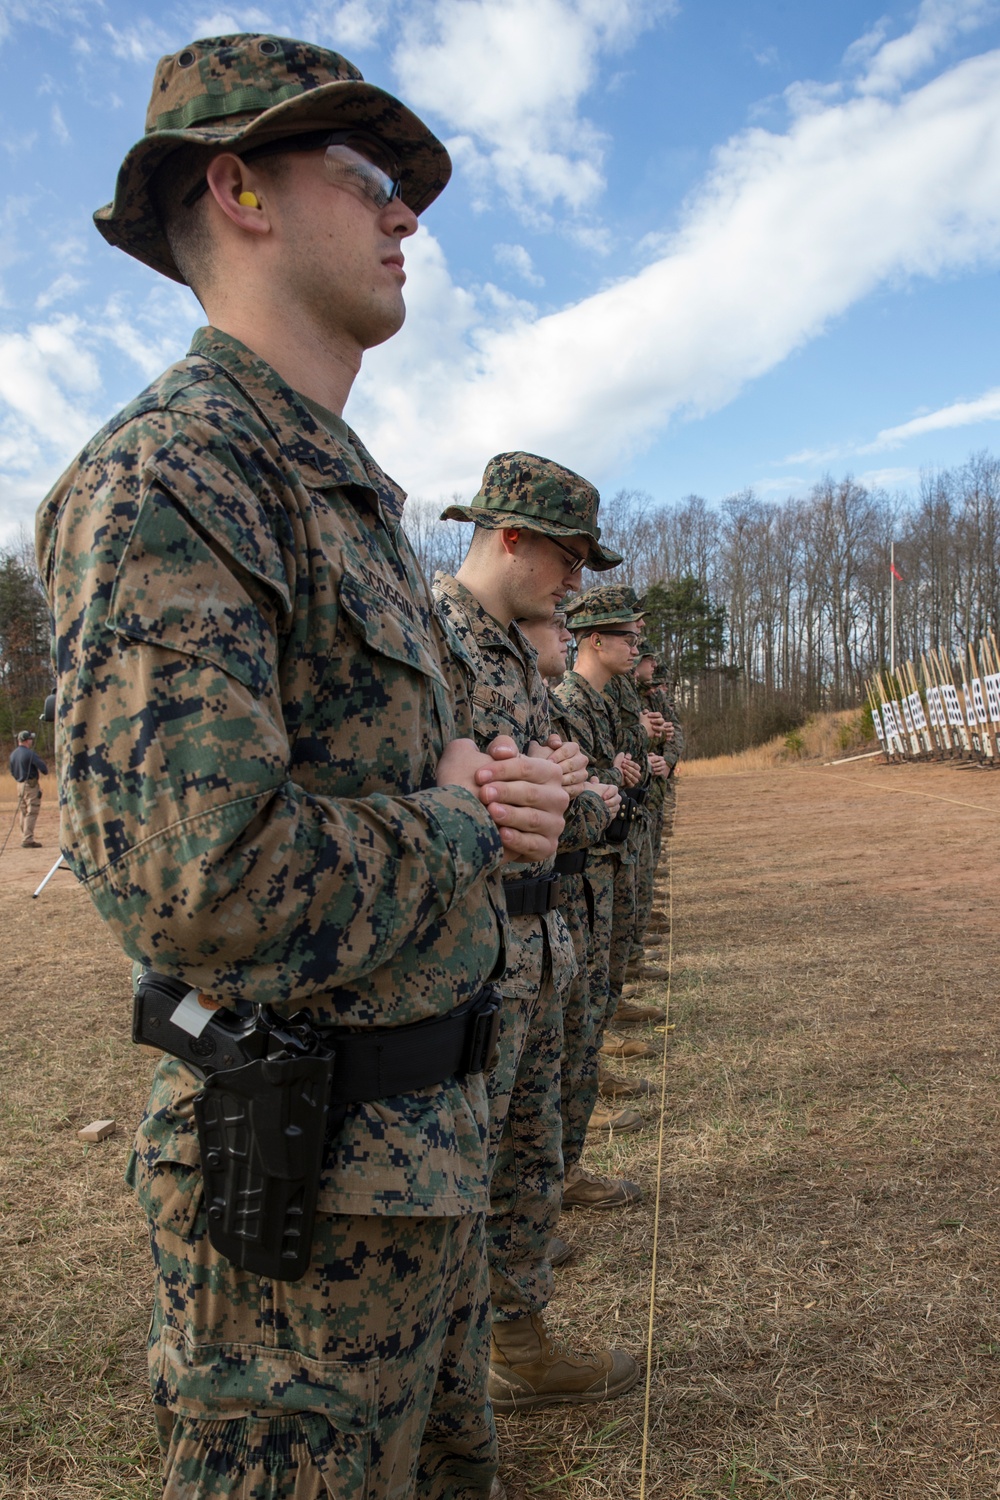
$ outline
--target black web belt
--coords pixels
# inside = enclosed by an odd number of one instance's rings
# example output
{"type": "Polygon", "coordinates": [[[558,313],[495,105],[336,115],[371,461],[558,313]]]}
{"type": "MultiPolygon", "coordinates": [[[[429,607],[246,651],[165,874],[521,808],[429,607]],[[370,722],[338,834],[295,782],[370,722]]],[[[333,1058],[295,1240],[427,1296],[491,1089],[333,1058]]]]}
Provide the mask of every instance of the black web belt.
{"type": "Polygon", "coordinates": [[[495,1048],[500,1019],[500,991],[489,984],[471,1002],[447,1015],[402,1026],[368,1032],[351,1032],[335,1028],[316,1026],[322,1042],[334,1052],[332,1097],[348,1103],[381,1100],[409,1093],[462,1076],[486,1071],[495,1048]]]}
{"type": "Polygon", "coordinates": [[[370,1101],[410,1093],[462,1075],[487,1071],[499,1031],[501,996],[497,986],[487,983],[473,999],[448,1014],[397,1027],[356,1031],[315,1023],[305,1012],[288,1023],[271,1013],[268,1021],[254,1016],[253,1007],[214,1010],[210,1023],[193,1036],[174,1015],[191,986],[187,981],[147,971],[136,989],[133,1018],[133,1041],[163,1049],[204,1073],[236,1067],[269,1052],[269,1035],[304,1018],[312,1036],[333,1055],[331,1097],[341,1103],[370,1101]]]}
{"type": "Polygon", "coordinates": [[[541,877],[514,879],[502,882],[508,916],[541,915],[558,907],[560,903],[560,880],[558,874],[552,873],[541,877]]]}
{"type": "Polygon", "coordinates": [[[554,873],[560,876],[582,874],[587,864],[587,848],[565,852],[556,855],[554,863],[554,873]]]}

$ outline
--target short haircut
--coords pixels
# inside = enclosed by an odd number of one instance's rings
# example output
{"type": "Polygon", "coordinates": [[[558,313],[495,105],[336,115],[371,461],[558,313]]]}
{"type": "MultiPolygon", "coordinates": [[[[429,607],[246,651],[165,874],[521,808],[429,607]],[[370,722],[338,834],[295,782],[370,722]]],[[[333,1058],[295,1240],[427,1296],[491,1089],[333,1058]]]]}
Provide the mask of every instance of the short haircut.
{"type": "MultiPolygon", "coordinates": [[[[203,194],[194,204],[187,206],[183,200],[204,177],[212,159],[233,149],[224,145],[185,145],[168,156],[155,172],[150,185],[150,196],[177,267],[192,291],[204,305],[202,293],[210,282],[213,267],[214,247],[209,222],[210,193],[203,194]]],[[[276,179],[284,169],[285,156],[277,154],[265,158],[254,166],[276,179]]]]}
{"type": "Polygon", "coordinates": [[[203,288],[211,273],[212,244],[207,222],[207,195],[188,208],[182,200],[204,175],[210,162],[221,151],[218,147],[192,145],[175,150],[159,166],[150,183],[150,197],[168,242],[175,265],[200,301],[199,287],[203,288]]]}

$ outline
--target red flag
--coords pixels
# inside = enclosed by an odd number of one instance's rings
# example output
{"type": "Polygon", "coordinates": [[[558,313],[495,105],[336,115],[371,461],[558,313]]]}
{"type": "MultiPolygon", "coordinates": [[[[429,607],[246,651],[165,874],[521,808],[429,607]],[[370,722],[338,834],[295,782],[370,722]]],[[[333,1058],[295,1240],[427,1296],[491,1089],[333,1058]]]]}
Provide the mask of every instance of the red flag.
{"type": "Polygon", "coordinates": [[[893,563],[890,563],[890,570],[893,576],[899,581],[904,581],[902,576],[893,563]]]}

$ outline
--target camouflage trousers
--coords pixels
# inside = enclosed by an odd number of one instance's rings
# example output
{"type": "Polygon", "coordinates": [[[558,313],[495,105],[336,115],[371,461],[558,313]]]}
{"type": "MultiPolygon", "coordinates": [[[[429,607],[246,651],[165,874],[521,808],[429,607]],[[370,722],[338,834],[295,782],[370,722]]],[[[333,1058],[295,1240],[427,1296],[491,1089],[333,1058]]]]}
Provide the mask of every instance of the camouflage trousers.
{"type": "Polygon", "coordinates": [[[650,808],[650,826],[639,851],[636,884],[637,906],[634,944],[631,957],[641,962],[644,952],[646,930],[652,909],[654,897],[654,876],[660,864],[663,828],[663,805],[650,808]]]}
{"type": "Polygon", "coordinates": [[[149,1366],[163,1460],[164,1500],[329,1500],[411,1500],[470,1500],[488,1496],[497,1465],[496,1437],[486,1390],[489,1313],[482,1214],[451,1218],[317,1215],[311,1269],[297,1282],[269,1282],[239,1269],[217,1254],[208,1240],[200,1171],[174,1162],[136,1167],[138,1195],[149,1217],[157,1296],[149,1336],[149,1366]]]}
{"type": "Polygon", "coordinates": [[[563,901],[561,909],[572,938],[579,971],[563,1001],[564,1036],[561,1068],[562,1080],[561,1097],[564,1165],[567,1170],[579,1162],[586,1140],[587,1125],[597,1101],[599,1049],[603,1041],[608,998],[608,966],[612,919],[614,875],[618,855],[590,853],[585,874],[563,877],[563,901]]]}
{"type": "Polygon", "coordinates": [[[677,791],[675,778],[669,778],[666,783],[666,789],[662,813],[662,838],[667,839],[672,838],[676,811],[677,791]]]}
{"type": "Polygon", "coordinates": [[[608,1021],[612,1020],[625,980],[626,970],[633,951],[637,905],[637,876],[639,835],[645,833],[645,821],[640,825],[635,823],[614,878],[613,910],[609,962],[609,994],[608,1021]]]}
{"type": "Polygon", "coordinates": [[[553,1275],[547,1249],[561,1213],[563,1174],[560,1062],[563,1036],[562,1001],[547,966],[537,997],[529,1000],[504,996],[498,1063],[488,1079],[490,1118],[490,1209],[487,1220],[487,1244],[493,1317],[506,1322],[545,1309],[553,1292],[553,1275]]]}

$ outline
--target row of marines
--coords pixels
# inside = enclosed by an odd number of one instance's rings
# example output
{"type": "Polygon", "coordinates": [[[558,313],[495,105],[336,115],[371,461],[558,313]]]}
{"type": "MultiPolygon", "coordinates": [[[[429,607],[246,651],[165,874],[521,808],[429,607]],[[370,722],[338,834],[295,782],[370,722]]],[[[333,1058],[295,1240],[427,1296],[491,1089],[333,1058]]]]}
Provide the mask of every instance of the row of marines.
{"type": "MultiPolygon", "coordinates": [[[[315,1500],[319,1497],[450,1500],[501,1494],[493,1412],[614,1397],[640,1374],[626,1351],[563,1352],[545,1329],[560,1209],[628,1206],[640,1190],[582,1167],[587,1127],[635,1128],[629,1081],[599,1072],[602,1057],[643,1051],[606,1028],[646,1014],[625,1008],[627,979],[649,977],[642,947],[660,835],[669,820],[681,731],[641,638],[642,604],[626,586],[579,587],[584,568],[605,572],[622,561],[600,544],[597,490],[573,471],[523,451],[491,459],[477,497],[444,513],[475,527],[463,567],[427,586],[402,527],[404,497],[341,416],[363,354],[402,325],[403,242],[449,179],[448,154],[424,123],[335,52],[285,37],[244,34],[201,39],[159,62],[144,135],[122,163],[114,201],[94,216],[108,242],[195,292],[207,316],[188,353],[96,434],[41,505],[36,542],[54,623],[62,851],[126,954],[187,991],[172,1017],[190,1045],[159,1060],[128,1172],[149,1221],[156,1290],[148,1357],[167,1499],[315,1500]],[[336,1063],[303,1270],[283,1277],[219,1246],[206,1099],[235,1071],[191,1068],[213,1005],[287,1021],[280,1052],[249,1065],[255,1081],[288,1076],[286,1050],[306,1036],[336,1063]],[[485,1017],[500,1025],[492,1056],[480,1047],[485,1017]],[[569,635],[577,643],[573,670],[562,672],[569,635]]],[[[235,1236],[250,1239],[251,1202],[235,1236]]]]}

